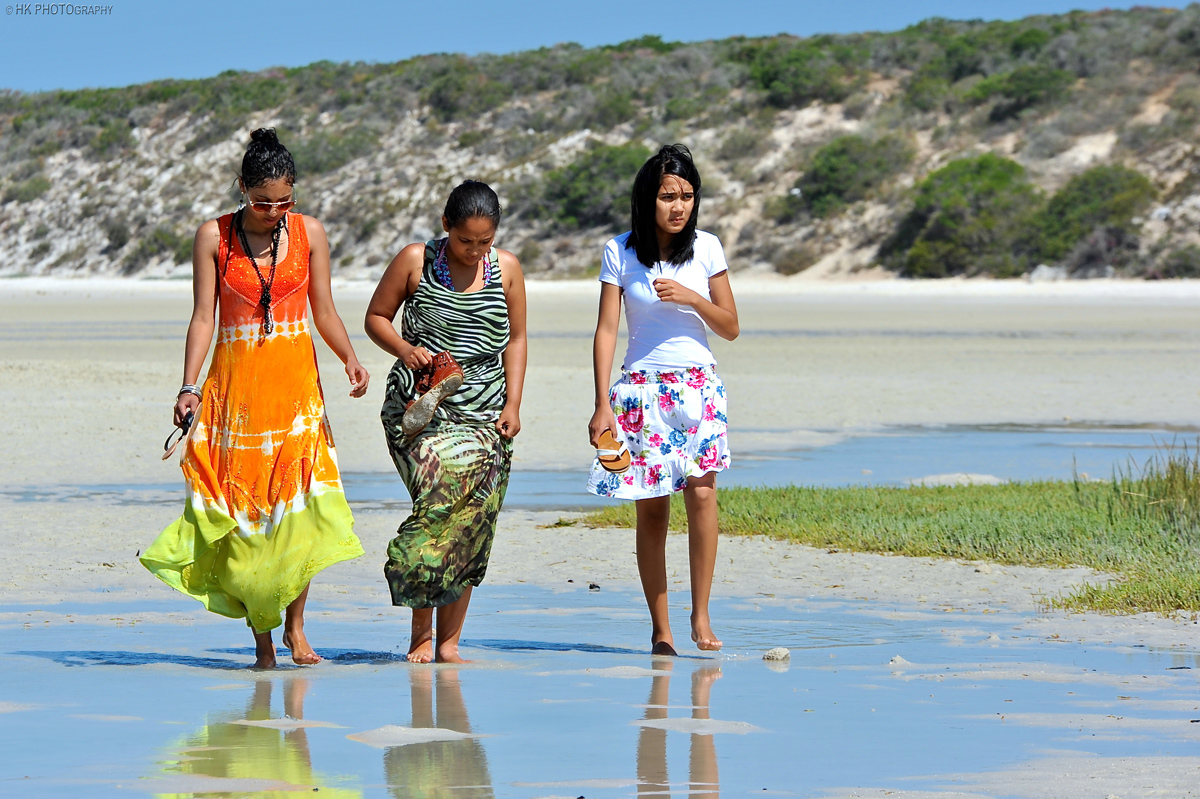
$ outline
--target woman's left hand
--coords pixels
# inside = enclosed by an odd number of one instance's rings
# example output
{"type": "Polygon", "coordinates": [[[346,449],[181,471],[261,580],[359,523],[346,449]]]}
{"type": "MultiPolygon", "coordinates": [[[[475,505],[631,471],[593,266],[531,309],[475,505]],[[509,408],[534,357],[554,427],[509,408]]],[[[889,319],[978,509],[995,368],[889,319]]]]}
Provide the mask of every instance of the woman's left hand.
{"type": "Polygon", "coordinates": [[[519,432],[521,428],[518,409],[507,404],[502,411],[500,416],[495,424],[497,429],[502,437],[510,439],[514,438],[519,432]]]}
{"type": "Polygon", "coordinates": [[[356,358],[350,358],[345,365],[345,371],[350,381],[351,387],[350,396],[357,398],[364,396],[367,390],[370,378],[368,371],[360,364],[356,358]]]}
{"type": "Polygon", "coordinates": [[[656,278],[653,283],[654,288],[660,301],[671,302],[687,306],[692,306],[702,297],[696,292],[687,288],[675,280],[664,278],[656,278]]]}

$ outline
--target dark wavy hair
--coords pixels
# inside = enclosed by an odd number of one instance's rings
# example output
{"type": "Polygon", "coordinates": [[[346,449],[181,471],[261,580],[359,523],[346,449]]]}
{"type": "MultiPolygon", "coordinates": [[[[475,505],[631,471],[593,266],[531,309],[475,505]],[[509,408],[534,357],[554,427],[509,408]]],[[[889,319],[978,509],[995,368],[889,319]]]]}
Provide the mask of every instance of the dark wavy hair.
{"type": "Polygon", "coordinates": [[[663,177],[672,174],[690,183],[694,192],[694,206],[688,222],[672,241],[667,262],[680,266],[693,258],[701,195],[701,179],[688,148],[681,144],[665,145],[643,165],[635,177],[631,195],[631,233],[625,247],[635,250],[639,262],[648,267],[654,266],[660,259],[656,220],[656,202],[663,177]]]}
{"type": "Polygon", "coordinates": [[[247,190],[259,186],[270,180],[283,179],[290,185],[295,185],[296,177],[296,167],[291,153],[279,140],[274,128],[258,128],[251,133],[251,140],[242,159],[240,179],[247,190]]]}
{"type": "Polygon", "coordinates": [[[498,197],[493,189],[486,183],[473,180],[466,180],[452,190],[443,211],[448,227],[453,228],[468,219],[479,217],[488,218],[496,227],[500,223],[502,211],[498,197]]]}

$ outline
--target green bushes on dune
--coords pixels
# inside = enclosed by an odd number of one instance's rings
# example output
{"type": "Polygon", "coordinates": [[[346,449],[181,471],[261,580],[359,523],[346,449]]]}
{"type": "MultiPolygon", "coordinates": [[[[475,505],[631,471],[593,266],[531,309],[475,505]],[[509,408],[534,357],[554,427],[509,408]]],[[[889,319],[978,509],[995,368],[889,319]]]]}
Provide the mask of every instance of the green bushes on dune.
{"type": "Polygon", "coordinates": [[[876,189],[908,165],[913,157],[913,147],[901,137],[890,135],[873,141],[858,135],[840,136],[815,152],[802,176],[796,182],[791,192],[773,202],[767,212],[779,222],[793,221],[803,209],[818,217],[832,216],[847,205],[867,198],[876,189]]]}
{"type": "Polygon", "coordinates": [[[904,217],[895,233],[881,248],[881,253],[890,265],[906,275],[914,277],[943,277],[961,275],[991,274],[1000,277],[1019,275],[1029,269],[1037,240],[1031,235],[1042,201],[1039,192],[1028,182],[1023,168],[1015,162],[989,153],[973,158],[959,159],[936,171],[918,185],[912,210],[904,217]]]}
{"type": "Polygon", "coordinates": [[[614,232],[629,226],[629,194],[633,177],[652,152],[638,143],[617,146],[599,145],[586,150],[572,163],[548,173],[538,203],[540,214],[575,229],[603,226],[614,232]]]}
{"type": "Polygon", "coordinates": [[[917,186],[913,207],[880,250],[886,263],[909,277],[938,277],[987,274],[1000,278],[1020,275],[1040,263],[1065,263],[1071,271],[1112,264],[1119,250],[1137,249],[1134,218],[1156,195],[1147,177],[1122,166],[1097,166],[1077,176],[1047,200],[1028,180],[1019,163],[991,154],[954,161],[930,175],[917,186]]]}

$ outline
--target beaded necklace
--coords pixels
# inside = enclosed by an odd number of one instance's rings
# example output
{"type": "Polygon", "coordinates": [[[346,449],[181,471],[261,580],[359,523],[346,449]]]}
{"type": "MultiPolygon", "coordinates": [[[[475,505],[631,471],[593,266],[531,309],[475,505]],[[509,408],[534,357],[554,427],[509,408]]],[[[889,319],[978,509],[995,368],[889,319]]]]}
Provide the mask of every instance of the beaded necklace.
{"type": "MultiPolygon", "coordinates": [[[[443,239],[433,264],[434,274],[439,283],[450,290],[455,291],[449,268],[447,254],[448,239],[443,239]]],[[[491,258],[486,255],[483,259],[484,264],[483,279],[484,285],[490,284],[492,278],[491,263],[491,258]]]]}
{"type": "Polygon", "coordinates": [[[287,229],[286,214],[281,218],[272,231],[272,238],[270,251],[271,257],[270,279],[265,279],[250,248],[242,222],[243,211],[239,210],[235,217],[236,229],[240,243],[258,278],[261,289],[259,304],[264,308],[264,320],[263,325],[265,334],[270,335],[273,330],[273,319],[271,307],[272,299],[272,289],[276,274],[279,244],[282,231],[287,229]]]}

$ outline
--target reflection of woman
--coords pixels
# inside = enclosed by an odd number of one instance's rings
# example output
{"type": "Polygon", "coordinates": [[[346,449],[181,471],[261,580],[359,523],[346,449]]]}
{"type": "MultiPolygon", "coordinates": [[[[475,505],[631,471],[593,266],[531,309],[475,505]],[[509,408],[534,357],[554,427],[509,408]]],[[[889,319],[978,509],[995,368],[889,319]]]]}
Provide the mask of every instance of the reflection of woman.
{"type": "Polygon", "coordinates": [[[256,638],[256,668],[274,667],[276,660],[270,630],[284,623],[283,641],[298,664],[319,662],[303,632],[303,611],[311,578],[325,567],[363,554],[341,485],[308,323],[308,305],[318,332],[344,363],[354,397],[366,392],[369,376],[356,357],[331,296],[328,244],[318,220],[288,211],[294,204],[295,165],[273,130],[258,129],[244,156],[239,184],[249,201],[240,211],[203,224],[196,235],[193,252],[194,308],[187,336],[184,379],[174,410],[177,427],[196,414],[182,463],[189,496],[182,516],[162,533],[140,558],[144,565],[167,584],[203,602],[209,610],[234,618],[246,618],[256,638]],[[212,337],[217,307],[221,318],[211,365],[203,389],[196,385],[212,337]]]}
{"type": "MultiPolygon", "coordinates": [[[[667,730],[643,725],[639,732],[636,760],[639,794],[656,795],[670,795],[670,788],[667,761],[667,730]]],[[[712,734],[692,734],[689,761],[689,796],[719,797],[719,777],[714,740],[712,734]]],[[[710,696],[712,683],[721,676],[720,666],[707,666],[693,671],[691,681],[692,719],[709,719],[710,696]]],[[[668,718],[669,690],[671,662],[660,665],[663,673],[653,678],[644,719],[657,720],[668,718]]]]}
{"type": "Polygon", "coordinates": [[[601,435],[608,431],[633,454],[631,467],[622,474],[606,470],[598,456],[587,486],[595,494],[636,501],[636,545],[638,569],[652,620],[652,653],[675,655],[668,614],[665,550],[672,493],[682,489],[687,513],[692,597],[691,638],[701,650],[719,650],[722,644],[710,628],[709,599],[714,571],[718,536],[716,474],[729,465],[725,389],[715,370],[715,361],[707,341],[706,327],[730,341],[739,335],[738,319],[722,247],[717,237],[697,229],[702,182],[686,147],[666,146],[648,160],[635,177],[631,201],[632,230],[609,241],[604,248],[598,321],[593,350],[596,408],[588,426],[591,442],[601,450],[601,435]],[[624,299],[629,332],[628,345],[619,381],[607,391],[624,299]]]}
{"type": "MultiPolygon", "coordinates": [[[[235,723],[240,720],[261,721],[271,719],[272,681],[262,680],[255,683],[252,697],[243,717],[231,713],[212,721],[176,748],[182,758],[170,766],[165,776],[193,775],[207,777],[277,781],[293,787],[289,789],[253,791],[255,796],[284,798],[297,795],[295,791],[304,787],[320,788],[320,796],[336,799],[362,799],[358,790],[331,788],[313,770],[306,730],[302,728],[284,731],[272,728],[235,723]]],[[[290,719],[304,719],[303,704],[309,681],[301,679],[293,679],[283,682],[284,716],[290,719]]],[[[205,786],[206,792],[225,792],[219,785],[205,786]]],[[[194,796],[190,794],[158,794],[163,797],[194,796]]],[[[227,789],[240,795],[246,788],[227,789]]]]}
{"type": "MultiPolygon", "coordinates": [[[[442,797],[446,799],[489,799],[494,796],[485,750],[476,738],[448,741],[434,741],[386,749],[384,757],[384,767],[392,794],[397,797],[442,797]]],[[[434,673],[427,671],[410,671],[412,728],[442,728],[464,733],[472,733],[456,670],[439,670],[434,673]]]]}
{"type": "Polygon", "coordinates": [[[382,417],[392,459],[413,500],[412,511],[389,546],[385,572],[394,604],[413,608],[409,661],[461,662],[457,646],[473,588],[484,580],[499,512],[507,486],[513,439],[520,430],[519,412],[526,364],[525,297],[522,272],[515,256],[493,246],[501,211],[496,194],[485,183],[466,181],[451,192],[442,217],[445,239],[408,245],[394,258],[379,283],[366,313],[366,331],[373,341],[397,359],[388,377],[382,417]],[[463,371],[461,386],[437,405],[418,403],[433,415],[426,426],[405,429],[406,409],[418,399],[414,371],[434,364],[434,357],[444,351],[453,356],[463,371]],[[402,335],[398,335],[392,322],[403,303],[402,335]],[[437,611],[436,652],[433,643],[435,607],[437,611]]]}

